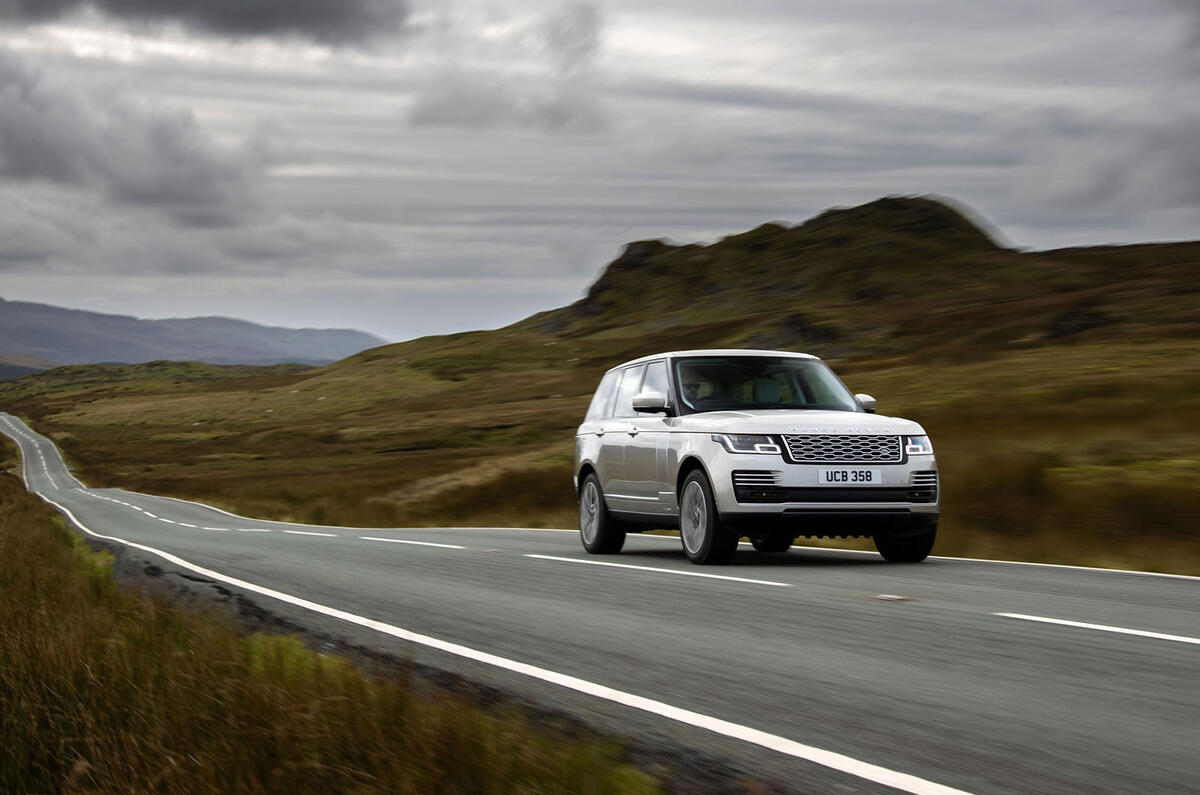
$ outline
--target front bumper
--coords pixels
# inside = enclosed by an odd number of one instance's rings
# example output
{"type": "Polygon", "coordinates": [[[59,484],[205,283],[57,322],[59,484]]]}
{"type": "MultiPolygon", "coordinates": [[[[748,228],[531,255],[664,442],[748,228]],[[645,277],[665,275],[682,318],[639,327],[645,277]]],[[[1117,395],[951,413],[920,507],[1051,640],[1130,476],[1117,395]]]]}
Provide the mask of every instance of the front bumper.
{"type": "Polygon", "coordinates": [[[940,489],[934,455],[911,455],[903,463],[887,464],[874,463],[793,464],[774,456],[725,454],[710,461],[710,476],[717,505],[723,521],[733,526],[749,526],[795,530],[797,534],[868,535],[880,533],[899,534],[924,531],[935,524],[940,513],[940,489]],[[865,486],[830,486],[820,484],[820,470],[828,467],[868,468],[880,471],[881,482],[865,486]]]}

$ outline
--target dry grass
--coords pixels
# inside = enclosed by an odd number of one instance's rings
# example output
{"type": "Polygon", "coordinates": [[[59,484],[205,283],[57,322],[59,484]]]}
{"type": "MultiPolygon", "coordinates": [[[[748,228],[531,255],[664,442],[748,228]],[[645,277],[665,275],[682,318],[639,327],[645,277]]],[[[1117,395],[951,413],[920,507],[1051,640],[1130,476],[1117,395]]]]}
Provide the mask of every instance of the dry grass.
{"type": "Polygon", "coordinates": [[[617,793],[658,791],[655,781],[620,761],[620,750],[611,744],[568,738],[529,725],[521,716],[485,713],[465,698],[421,696],[408,682],[373,679],[336,657],[314,654],[293,638],[240,634],[222,618],[174,607],[161,598],[120,591],[110,573],[108,555],[92,551],[11,475],[0,474],[0,755],[0,791],[9,792],[367,792],[446,793],[509,792],[617,793]]]}

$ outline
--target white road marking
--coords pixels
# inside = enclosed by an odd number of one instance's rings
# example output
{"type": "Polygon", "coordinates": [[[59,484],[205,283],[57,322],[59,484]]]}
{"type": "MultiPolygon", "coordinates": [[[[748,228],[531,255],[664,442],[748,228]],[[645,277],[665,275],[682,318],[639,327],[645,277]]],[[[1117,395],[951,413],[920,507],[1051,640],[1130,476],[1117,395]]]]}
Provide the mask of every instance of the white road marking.
{"type": "Polygon", "coordinates": [[[318,532],[291,530],[283,530],[284,533],[310,536],[333,537],[338,537],[337,534],[318,532]]]}
{"type": "Polygon", "coordinates": [[[201,529],[212,531],[227,531],[230,529],[226,528],[212,527],[205,526],[200,528],[201,529]]]}
{"type": "Polygon", "coordinates": [[[598,561],[575,558],[535,554],[527,554],[523,557],[538,559],[558,561],[572,563],[623,568],[660,573],[748,583],[779,587],[793,587],[792,584],[779,582],[705,573],[701,572],[626,564],[604,561],[598,561]]]}
{"type": "Polygon", "coordinates": [[[196,529],[199,529],[199,526],[183,522],[178,522],[179,525],[185,527],[196,529]]]}
{"type": "Polygon", "coordinates": [[[463,550],[467,547],[457,545],[401,539],[373,537],[357,537],[361,540],[376,541],[423,546],[463,550]]]}
{"type": "MultiPolygon", "coordinates": [[[[157,498],[199,506],[233,518],[241,520],[255,521],[254,517],[244,517],[216,507],[200,502],[174,497],[163,495],[145,495],[148,496],[153,496],[157,498]]],[[[259,520],[280,524],[284,523],[271,522],[272,520],[259,520]]]]}
{"type": "Polygon", "coordinates": [[[762,747],[860,778],[916,795],[968,795],[964,791],[945,786],[910,774],[903,773],[752,728],[582,679],[418,633],[226,575],[191,563],[171,553],[116,537],[99,534],[84,525],[64,506],[40,494],[41,499],[55,507],[86,533],[98,538],[119,543],[157,555],[167,561],[212,579],[404,640],[569,689],[762,747]]]}
{"type": "MultiPolygon", "coordinates": [[[[155,516],[155,518],[162,522],[166,523],[175,524],[179,524],[174,520],[162,517],[155,516]]],[[[149,515],[151,514],[146,514],[149,515]]]]}
{"type": "Polygon", "coordinates": [[[1052,618],[1010,613],[993,613],[993,615],[1021,620],[1097,630],[1114,633],[1131,635],[1191,644],[1200,645],[1200,638],[1176,635],[1133,629],[1052,618]]]}
{"type": "MultiPolygon", "coordinates": [[[[262,528],[238,528],[237,531],[240,532],[258,532],[269,533],[273,530],[262,528]]],[[[215,529],[220,529],[218,528],[212,528],[215,529]]]]}

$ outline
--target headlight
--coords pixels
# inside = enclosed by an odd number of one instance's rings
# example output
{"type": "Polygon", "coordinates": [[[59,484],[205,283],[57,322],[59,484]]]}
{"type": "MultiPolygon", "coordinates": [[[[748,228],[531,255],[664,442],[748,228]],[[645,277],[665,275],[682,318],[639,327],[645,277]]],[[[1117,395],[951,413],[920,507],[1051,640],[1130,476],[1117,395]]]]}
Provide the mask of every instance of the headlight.
{"type": "Polygon", "coordinates": [[[914,435],[907,437],[905,452],[910,455],[933,454],[933,449],[931,443],[927,435],[914,435]]]}
{"type": "Polygon", "coordinates": [[[733,434],[713,434],[711,438],[722,445],[727,452],[743,454],[780,454],[780,448],[773,438],[767,435],[733,434]]]}

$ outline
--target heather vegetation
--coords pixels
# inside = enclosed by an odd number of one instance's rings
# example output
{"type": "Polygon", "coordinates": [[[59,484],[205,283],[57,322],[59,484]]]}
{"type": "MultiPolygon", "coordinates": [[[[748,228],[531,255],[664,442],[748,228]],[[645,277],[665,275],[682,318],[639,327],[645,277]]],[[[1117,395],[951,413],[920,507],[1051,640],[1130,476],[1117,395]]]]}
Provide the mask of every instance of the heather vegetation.
{"type": "Polygon", "coordinates": [[[428,338],[372,349],[324,368],[225,368],[178,363],[120,367],[61,368],[0,386],[0,408],[20,414],[56,440],[87,482],[198,499],[249,515],[308,522],[355,525],[575,525],[571,478],[572,435],[602,370],[625,359],[660,350],[722,346],[800,349],[826,357],[852,389],[876,395],[882,413],[916,418],[933,434],[943,481],[943,516],[937,553],[1200,573],[1200,549],[1191,527],[1200,505],[1200,243],[1154,244],[1023,253],[1000,246],[960,209],[929,199],[885,199],[861,207],[831,211],[798,225],[768,224],[708,245],[630,244],[578,302],[501,329],[428,338]]]}
{"type": "MultiPolygon", "coordinates": [[[[223,615],[179,608],[160,596],[119,589],[111,574],[111,555],[91,550],[51,509],[25,491],[18,477],[0,473],[0,741],[0,792],[311,793],[340,792],[457,793],[504,792],[619,793],[659,791],[656,781],[623,762],[619,746],[533,725],[522,715],[483,710],[465,696],[433,692],[406,678],[374,679],[340,658],[314,653],[293,637],[240,634],[223,615]]],[[[0,470],[16,465],[15,450],[5,442],[0,470]]]]}

